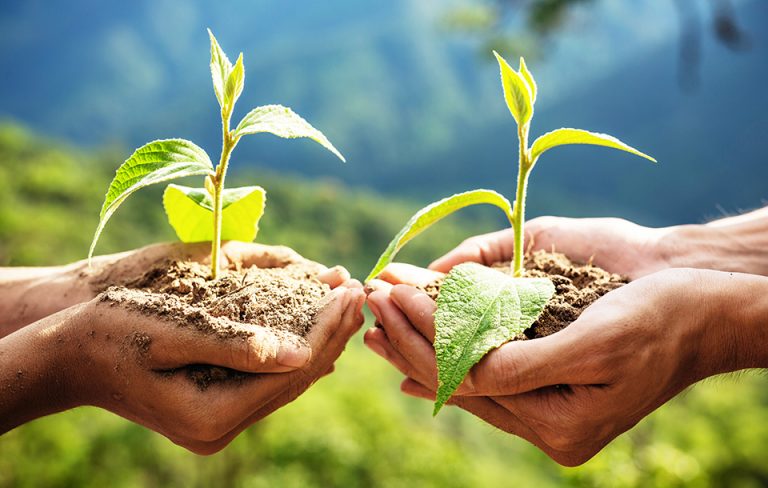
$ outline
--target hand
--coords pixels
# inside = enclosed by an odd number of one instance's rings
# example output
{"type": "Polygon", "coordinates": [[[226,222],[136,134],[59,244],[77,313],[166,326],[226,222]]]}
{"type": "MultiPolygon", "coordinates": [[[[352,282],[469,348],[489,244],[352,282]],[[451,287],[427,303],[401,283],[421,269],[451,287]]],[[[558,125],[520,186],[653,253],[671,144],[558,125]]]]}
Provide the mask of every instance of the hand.
{"type": "MultiPolygon", "coordinates": [[[[87,302],[110,286],[128,283],[156,265],[168,260],[187,260],[210,264],[210,243],[177,243],[156,244],[121,253],[94,257],[90,268],[85,260],[61,267],[43,268],[6,268],[0,275],[0,337],[7,335],[21,327],[76,304],[87,302]]],[[[305,260],[298,253],[284,246],[272,246],[234,241],[223,243],[220,265],[225,267],[246,268],[254,265],[260,267],[277,267],[305,260]]],[[[335,280],[332,286],[349,279],[348,271],[336,266],[328,270],[321,280],[335,280]]]]}
{"type": "MultiPolygon", "coordinates": [[[[457,405],[505,431],[525,438],[563,465],[574,466],[585,462],[611,441],[689,385],[705,377],[728,371],[768,365],[768,335],[763,324],[768,314],[768,278],[708,271],[674,269],[653,274],[605,295],[581,314],[580,318],[564,330],[544,338],[527,341],[510,342],[486,355],[472,370],[449,403],[457,405]]],[[[377,281],[378,290],[370,294],[367,302],[382,327],[366,331],[365,342],[372,350],[389,361],[407,377],[400,388],[407,394],[432,400],[438,382],[433,348],[435,303],[426,294],[408,285],[389,286],[377,281]]],[[[431,273],[402,265],[390,269],[388,279],[395,282],[424,282],[432,277],[431,273]]]]}
{"type": "Polygon", "coordinates": [[[156,431],[189,450],[201,454],[210,454],[221,450],[245,428],[297,397],[319,378],[330,372],[349,339],[363,323],[361,308],[365,297],[359,282],[350,281],[333,290],[327,297],[304,346],[282,341],[268,328],[232,323],[233,327],[252,334],[248,337],[221,338],[200,332],[186,324],[177,324],[144,315],[121,305],[96,299],[71,308],[24,328],[0,341],[0,382],[11,386],[0,400],[0,433],[33,418],[82,405],[99,406],[156,431]],[[212,383],[203,391],[186,376],[186,367],[199,364],[211,365],[252,373],[235,382],[212,383]]]}
{"type": "MultiPolygon", "coordinates": [[[[526,248],[552,250],[563,253],[576,262],[591,262],[609,271],[635,279],[669,267],[668,257],[672,252],[667,237],[671,235],[669,229],[655,229],[644,227],[622,219],[607,218],[576,219],[556,217],[540,217],[526,223],[526,248]]],[[[514,234],[512,228],[474,237],[465,241],[456,248],[430,265],[436,271],[447,272],[455,265],[469,261],[488,265],[513,258],[514,234]]]]}

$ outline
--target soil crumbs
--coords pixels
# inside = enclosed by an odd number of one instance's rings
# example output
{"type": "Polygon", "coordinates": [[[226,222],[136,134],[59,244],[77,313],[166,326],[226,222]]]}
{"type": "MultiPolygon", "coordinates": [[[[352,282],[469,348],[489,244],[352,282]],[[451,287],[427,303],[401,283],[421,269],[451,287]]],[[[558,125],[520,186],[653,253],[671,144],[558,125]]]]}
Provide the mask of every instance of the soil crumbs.
{"type": "MultiPolygon", "coordinates": [[[[210,268],[195,262],[168,261],[151,268],[140,277],[130,282],[108,288],[101,296],[102,301],[122,304],[145,315],[167,319],[181,327],[193,327],[202,333],[214,335],[223,340],[244,339],[253,335],[247,324],[270,327],[283,342],[302,343],[313,325],[322,298],[330,291],[330,287],[315,278],[323,269],[319,264],[309,261],[289,264],[283,267],[235,269],[223,270],[217,280],[209,280],[210,268]]],[[[194,365],[183,368],[189,378],[203,391],[212,383],[238,381],[247,378],[247,374],[220,367],[205,365],[194,365]]],[[[150,339],[146,338],[137,349],[140,354],[148,354],[150,339]]],[[[165,375],[174,375],[176,371],[167,371],[165,375]]]]}
{"type": "MultiPolygon", "coordinates": [[[[539,250],[527,255],[525,261],[525,277],[547,277],[555,284],[555,295],[550,299],[539,319],[514,340],[524,340],[547,336],[565,328],[578,318],[581,312],[603,295],[630,282],[626,277],[608,272],[590,264],[582,264],[574,263],[564,254],[539,250]]],[[[511,262],[500,262],[492,265],[491,267],[507,274],[512,274],[511,262]]],[[[440,281],[427,286],[425,291],[435,300],[439,293],[440,281]]]]}

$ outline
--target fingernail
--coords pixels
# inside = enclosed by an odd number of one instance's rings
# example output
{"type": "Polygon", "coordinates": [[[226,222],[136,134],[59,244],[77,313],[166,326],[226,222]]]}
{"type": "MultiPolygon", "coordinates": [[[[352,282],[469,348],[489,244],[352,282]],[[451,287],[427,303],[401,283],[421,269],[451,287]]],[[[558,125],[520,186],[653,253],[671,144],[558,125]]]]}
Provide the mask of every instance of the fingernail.
{"type": "Polygon", "coordinates": [[[390,359],[385,349],[377,342],[369,340],[366,344],[368,348],[378,355],[387,360],[390,359]]]}
{"type": "Polygon", "coordinates": [[[311,357],[311,349],[305,346],[290,344],[283,344],[279,350],[276,359],[277,363],[286,367],[299,368],[307,364],[307,363],[311,357]]]}
{"type": "Polygon", "coordinates": [[[377,305],[373,302],[369,300],[367,304],[369,308],[374,315],[376,319],[377,322],[381,322],[381,314],[379,309],[377,305]]]}

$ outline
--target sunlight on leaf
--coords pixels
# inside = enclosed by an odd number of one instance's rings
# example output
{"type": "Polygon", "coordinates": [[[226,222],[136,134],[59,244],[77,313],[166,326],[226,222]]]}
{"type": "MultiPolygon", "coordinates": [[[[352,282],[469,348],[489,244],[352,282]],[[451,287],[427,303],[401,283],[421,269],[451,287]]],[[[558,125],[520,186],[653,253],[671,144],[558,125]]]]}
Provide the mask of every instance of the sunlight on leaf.
{"type": "MultiPolygon", "coordinates": [[[[213,201],[206,188],[193,188],[172,184],[166,188],[163,197],[163,203],[169,222],[182,242],[194,242],[211,241],[213,236],[212,214],[213,210],[213,201]]],[[[258,185],[224,190],[222,208],[222,240],[254,241],[258,231],[259,222],[264,213],[266,198],[266,191],[258,185]]]]}
{"type": "Polygon", "coordinates": [[[392,261],[399,250],[409,241],[439,220],[467,206],[482,204],[489,204],[497,206],[503,210],[507,218],[511,219],[512,209],[508,200],[497,192],[490,190],[480,189],[453,195],[434,203],[418,211],[397,234],[387,247],[366,279],[366,282],[374,278],[392,261]]]}
{"type": "Polygon", "coordinates": [[[126,198],[136,191],[147,186],[187,176],[209,174],[213,168],[210,159],[203,149],[191,142],[181,139],[169,139],[153,141],[136,150],[118,169],[108,189],[100,214],[100,220],[92,241],[88,255],[89,261],[92,256],[99,237],[109,219],[126,198]]]}

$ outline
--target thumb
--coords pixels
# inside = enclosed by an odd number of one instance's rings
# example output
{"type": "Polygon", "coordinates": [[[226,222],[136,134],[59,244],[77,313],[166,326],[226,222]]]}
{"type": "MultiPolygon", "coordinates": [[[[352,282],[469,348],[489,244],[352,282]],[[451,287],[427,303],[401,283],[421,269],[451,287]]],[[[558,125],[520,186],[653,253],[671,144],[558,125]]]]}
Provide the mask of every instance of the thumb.
{"type": "Polygon", "coordinates": [[[563,384],[579,384],[583,381],[576,373],[573,363],[579,356],[577,342],[562,339],[566,334],[562,332],[542,338],[524,341],[516,341],[510,342],[491,352],[471,370],[455,394],[463,396],[501,396],[518,394],[548,386],[563,384]]]}
{"type": "Polygon", "coordinates": [[[202,364],[213,365],[251,373],[274,373],[287,372],[303,367],[311,358],[312,350],[302,339],[295,335],[260,326],[245,326],[232,322],[232,327],[223,330],[219,333],[207,333],[190,329],[183,329],[167,327],[167,332],[161,335],[156,334],[149,341],[150,365],[155,369],[171,369],[193,364],[202,364]]]}
{"type": "Polygon", "coordinates": [[[467,239],[454,249],[429,265],[429,269],[445,273],[449,272],[452,267],[465,262],[475,262],[487,265],[511,259],[513,254],[514,240],[514,232],[511,228],[500,231],[481,235],[467,239]]]}

